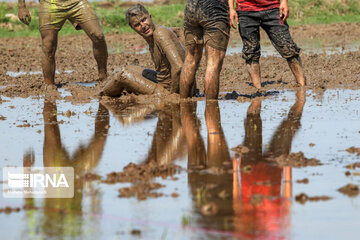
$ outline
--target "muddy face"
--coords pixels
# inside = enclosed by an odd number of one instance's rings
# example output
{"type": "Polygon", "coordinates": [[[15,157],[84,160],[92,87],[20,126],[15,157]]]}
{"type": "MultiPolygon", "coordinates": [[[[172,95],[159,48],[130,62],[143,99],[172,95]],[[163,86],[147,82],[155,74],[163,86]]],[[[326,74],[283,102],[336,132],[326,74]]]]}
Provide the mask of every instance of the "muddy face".
{"type": "Polygon", "coordinates": [[[147,39],[151,38],[153,34],[153,32],[155,28],[154,24],[150,15],[145,13],[139,13],[139,14],[130,18],[130,24],[133,29],[140,35],[144,38],[147,39]]]}

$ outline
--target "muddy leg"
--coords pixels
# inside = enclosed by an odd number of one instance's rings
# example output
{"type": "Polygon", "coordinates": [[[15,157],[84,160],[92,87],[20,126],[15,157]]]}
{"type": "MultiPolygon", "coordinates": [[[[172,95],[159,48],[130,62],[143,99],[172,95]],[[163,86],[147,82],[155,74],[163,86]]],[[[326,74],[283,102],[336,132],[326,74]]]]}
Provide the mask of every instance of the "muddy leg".
{"type": "Polygon", "coordinates": [[[86,33],[92,41],[93,45],[93,54],[98,66],[98,81],[102,81],[107,79],[107,60],[108,56],[107,47],[106,43],[105,38],[98,20],[91,20],[89,21],[78,25],[86,32],[86,33]]]}
{"type": "Polygon", "coordinates": [[[222,66],[226,51],[220,50],[218,50],[207,45],[205,50],[206,52],[206,59],[207,65],[206,63],[205,80],[205,91],[206,99],[216,99],[218,98],[219,90],[219,79],[222,66]]]}
{"type": "Polygon", "coordinates": [[[192,95],[192,91],[195,81],[196,72],[200,61],[202,56],[202,54],[203,44],[194,44],[186,47],[186,54],[184,64],[181,72],[180,79],[180,97],[183,98],[191,97],[192,95]]]}
{"type": "Polygon", "coordinates": [[[106,85],[100,93],[100,95],[113,97],[120,96],[123,89],[139,94],[153,94],[166,95],[171,93],[159,84],[155,83],[148,79],[142,76],[143,68],[136,66],[127,66],[121,70],[114,78],[114,79],[107,83],[106,85]]]}
{"type": "Polygon", "coordinates": [[[248,63],[246,64],[249,75],[253,84],[255,88],[260,89],[261,87],[261,77],[260,66],[259,62],[258,62],[252,61],[254,62],[248,63]]]}
{"type": "Polygon", "coordinates": [[[288,59],[287,60],[289,66],[296,79],[297,83],[301,86],[305,86],[306,84],[306,80],[304,75],[303,70],[302,64],[300,56],[296,56],[288,59]]]}
{"type": "Polygon", "coordinates": [[[54,85],[55,73],[55,55],[57,46],[58,36],[58,31],[56,30],[42,30],[41,32],[40,30],[42,41],[42,49],[43,53],[42,60],[42,65],[43,75],[45,83],[50,85],[54,85]]]}

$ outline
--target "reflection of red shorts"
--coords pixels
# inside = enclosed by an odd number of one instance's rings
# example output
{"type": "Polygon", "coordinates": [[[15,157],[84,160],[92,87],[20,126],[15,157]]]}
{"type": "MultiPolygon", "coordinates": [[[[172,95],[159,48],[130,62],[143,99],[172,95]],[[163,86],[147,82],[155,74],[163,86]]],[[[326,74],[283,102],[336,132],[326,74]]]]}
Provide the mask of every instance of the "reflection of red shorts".
{"type": "Polygon", "coordinates": [[[78,31],[80,29],[78,25],[79,24],[87,22],[87,21],[97,19],[97,17],[87,0],[40,0],[40,5],[39,20],[40,30],[51,29],[59,31],[62,27],[66,20],[69,20],[75,27],[78,31]]]}

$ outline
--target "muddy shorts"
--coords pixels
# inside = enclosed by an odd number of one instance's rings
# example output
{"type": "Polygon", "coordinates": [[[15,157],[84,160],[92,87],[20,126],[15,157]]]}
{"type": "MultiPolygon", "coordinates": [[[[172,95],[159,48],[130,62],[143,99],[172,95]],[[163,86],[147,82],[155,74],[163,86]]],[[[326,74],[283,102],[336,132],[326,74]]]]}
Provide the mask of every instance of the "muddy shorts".
{"type": "Polygon", "coordinates": [[[228,43],[230,30],[229,19],[228,5],[227,0],[188,0],[186,6],[184,14],[185,45],[202,44],[208,45],[216,49],[226,51],[228,43]]]}
{"type": "Polygon", "coordinates": [[[39,20],[40,30],[52,29],[53,30],[60,30],[67,19],[72,23],[77,30],[81,29],[78,24],[84,23],[90,20],[97,20],[97,17],[87,0],[40,0],[40,5],[39,20]]]}
{"type": "Polygon", "coordinates": [[[252,12],[238,11],[239,25],[239,32],[243,42],[243,57],[248,64],[253,61],[258,62],[261,55],[260,50],[260,34],[259,27],[263,28],[269,37],[273,45],[283,58],[287,59],[299,55],[301,49],[297,47],[295,43],[292,39],[289,31],[289,27],[287,23],[279,19],[279,11],[278,7],[273,9],[256,12],[252,12]]]}

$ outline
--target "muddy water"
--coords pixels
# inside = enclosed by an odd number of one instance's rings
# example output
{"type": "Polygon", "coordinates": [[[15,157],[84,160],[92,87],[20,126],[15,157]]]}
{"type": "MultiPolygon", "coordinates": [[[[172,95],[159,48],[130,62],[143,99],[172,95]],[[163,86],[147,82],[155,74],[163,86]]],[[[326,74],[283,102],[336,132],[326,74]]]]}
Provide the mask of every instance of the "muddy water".
{"type": "Polygon", "coordinates": [[[360,156],[344,151],[351,146],[360,147],[360,131],[358,105],[360,91],[348,90],[331,90],[324,92],[281,92],[277,95],[245,102],[233,100],[208,103],[202,101],[180,105],[164,105],[152,104],[145,106],[133,104],[112,106],[95,101],[85,104],[73,104],[61,100],[53,101],[41,99],[1,98],[0,110],[1,166],[73,166],[79,176],[86,172],[92,172],[106,178],[106,174],[114,171],[121,172],[130,162],[140,165],[151,164],[175,164],[183,168],[172,176],[154,178],[150,181],[166,185],[156,191],[164,196],[142,200],[135,197],[119,198],[118,188],[129,187],[134,183],[105,184],[98,181],[88,181],[78,178],[75,184],[76,193],[73,199],[11,199],[0,197],[0,207],[21,207],[20,212],[0,213],[0,228],[4,239],[42,238],[77,239],[126,239],[139,236],[144,239],[232,239],[236,238],[283,239],[348,239],[360,234],[359,211],[359,196],[349,197],[336,190],[350,183],[358,186],[360,182],[359,169],[349,170],[344,166],[360,161],[360,156]],[[322,165],[308,166],[290,153],[303,153],[306,159],[316,158],[322,165]],[[302,193],[306,194],[310,199],[301,204],[295,197],[302,193]],[[34,209],[24,211],[23,206],[34,209]],[[323,196],[331,198],[327,201],[323,196]]]}

